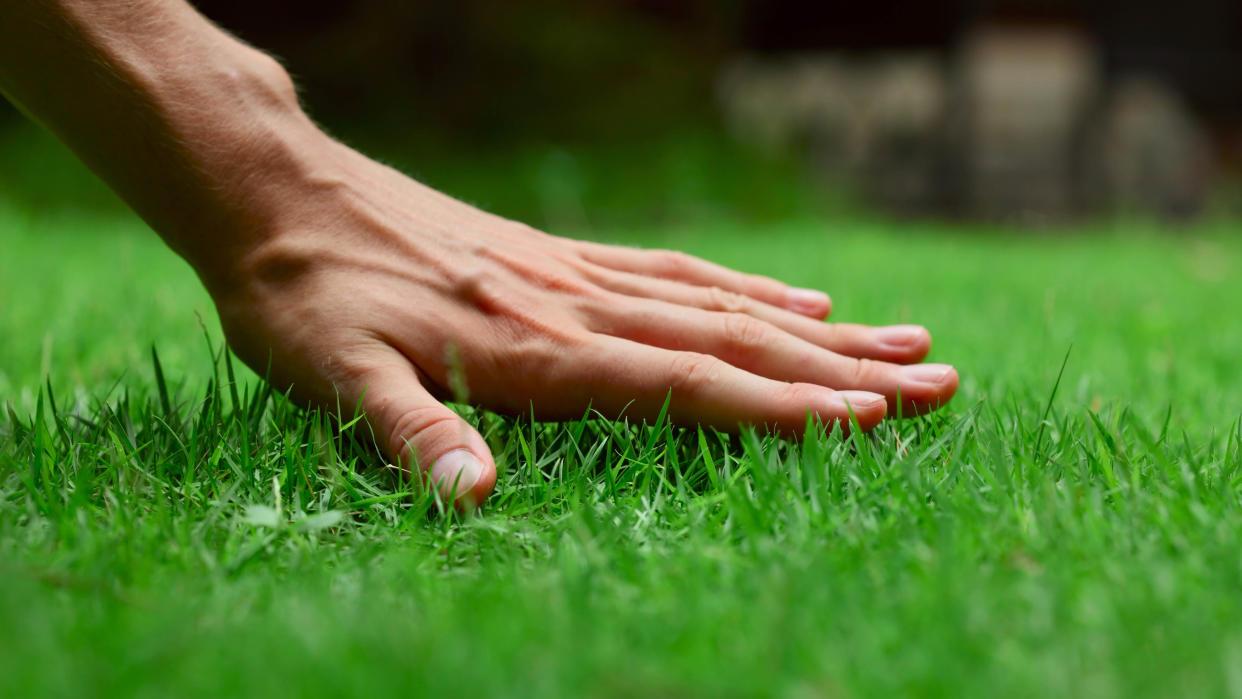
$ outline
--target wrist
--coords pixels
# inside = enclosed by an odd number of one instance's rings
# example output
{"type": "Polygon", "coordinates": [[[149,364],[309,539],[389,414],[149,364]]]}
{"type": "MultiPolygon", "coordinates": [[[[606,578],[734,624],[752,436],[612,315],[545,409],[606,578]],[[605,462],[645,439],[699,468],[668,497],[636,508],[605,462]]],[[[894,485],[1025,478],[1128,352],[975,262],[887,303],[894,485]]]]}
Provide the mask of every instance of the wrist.
{"type": "MultiPolygon", "coordinates": [[[[175,248],[194,254],[199,247],[211,248],[221,241],[205,227],[221,232],[254,228],[264,214],[267,190],[298,177],[328,140],[300,108],[289,75],[270,57],[235,43],[226,54],[212,53],[213,61],[184,72],[154,70],[157,76],[144,85],[157,127],[152,129],[162,153],[149,164],[164,168],[159,200],[138,208],[175,248]]],[[[146,183],[139,183],[138,198],[145,194],[146,183]]]]}
{"type": "Polygon", "coordinates": [[[300,108],[291,79],[274,59],[235,43],[240,52],[206,68],[197,69],[191,79],[173,78],[167,84],[151,86],[160,125],[167,130],[170,158],[158,164],[162,170],[152,173],[159,183],[153,188],[140,181],[132,204],[171,247],[189,262],[210,289],[229,284],[245,256],[274,236],[288,217],[289,202],[297,200],[309,183],[326,170],[338,145],[322,132],[300,108]]]}
{"type": "Polygon", "coordinates": [[[177,128],[176,140],[182,152],[185,181],[164,191],[169,197],[159,213],[162,221],[151,223],[170,245],[202,273],[205,267],[216,265],[261,242],[272,233],[294,191],[300,190],[330,156],[333,143],[301,110],[295,102],[274,101],[267,95],[254,95],[230,103],[215,114],[201,120],[192,115],[177,128]]]}
{"type": "Polygon", "coordinates": [[[300,109],[291,80],[275,60],[219,31],[187,4],[157,0],[98,2],[92,0],[19,0],[0,23],[0,91],[59,137],[207,280],[222,263],[266,230],[272,212],[270,190],[301,178],[328,141],[300,109]]]}

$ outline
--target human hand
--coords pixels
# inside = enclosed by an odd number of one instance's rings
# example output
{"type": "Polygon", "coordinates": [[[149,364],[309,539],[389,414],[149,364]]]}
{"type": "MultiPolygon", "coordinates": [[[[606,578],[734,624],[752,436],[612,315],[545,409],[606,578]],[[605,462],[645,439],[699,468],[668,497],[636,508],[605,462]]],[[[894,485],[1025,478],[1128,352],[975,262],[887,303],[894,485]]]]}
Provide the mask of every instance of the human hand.
{"type": "Polygon", "coordinates": [[[805,428],[807,414],[848,428],[850,410],[863,430],[873,428],[901,398],[903,415],[928,412],[950,400],[959,381],[951,366],[918,363],[931,347],[928,331],[918,326],[872,327],[821,322],[830,310],[829,297],[669,251],[647,251],[564,239],[482,212],[326,139],[309,175],[295,192],[284,187],[262,233],[238,238],[263,241],[236,257],[237,265],[205,275],[231,345],[244,361],[304,401],[332,406],[360,405],[390,459],[427,473],[443,494],[481,503],[495,485],[493,456],[477,431],[441,402],[463,387],[469,400],[493,411],[557,420],[579,418],[589,408],[609,416],[654,419],[671,393],[669,416],[677,424],[733,429],[749,424],[794,434],[805,428]]]}
{"type": "Polygon", "coordinates": [[[311,403],[361,407],[391,459],[427,474],[443,493],[479,502],[494,488],[495,461],[480,435],[441,402],[459,385],[469,400],[501,413],[532,411],[543,419],[577,418],[590,407],[606,415],[653,418],[671,393],[670,416],[676,423],[732,429],[745,423],[796,434],[809,415],[847,426],[851,410],[863,430],[875,426],[901,395],[905,415],[933,409],[953,396],[959,379],[947,365],[911,365],[926,356],[931,340],[923,328],[823,324],[829,308],[827,296],[721,268],[681,254],[627,249],[561,239],[474,209],[376,163],[326,137],[300,109],[292,81],[277,62],[213,27],[186,2],[116,2],[21,2],[0,26],[0,90],[53,130],[195,268],[217,304],[227,337],[240,357],[280,389],[311,403]]]}

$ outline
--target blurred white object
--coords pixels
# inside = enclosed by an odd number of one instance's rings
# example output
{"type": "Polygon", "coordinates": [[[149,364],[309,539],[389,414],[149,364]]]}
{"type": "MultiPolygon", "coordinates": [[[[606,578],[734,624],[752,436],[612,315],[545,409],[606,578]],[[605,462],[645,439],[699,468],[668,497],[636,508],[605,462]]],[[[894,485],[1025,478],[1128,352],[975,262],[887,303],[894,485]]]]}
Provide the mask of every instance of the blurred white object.
{"type": "Polygon", "coordinates": [[[734,136],[766,153],[804,153],[820,171],[834,175],[831,186],[853,182],[879,204],[897,210],[956,211],[988,218],[1056,219],[1109,206],[1172,215],[1190,214],[1201,207],[1208,187],[1211,158],[1202,129],[1172,89],[1155,80],[1126,78],[1110,88],[1104,80],[1093,41],[1071,26],[980,25],[966,35],[951,64],[934,53],[918,52],[851,57],[828,54],[739,59],[723,67],[716,88],[725,122],[734,136]]]}
{"type": "Polygon", "coordinates": [[[768,154],[798,150],[807,152],[822,171],[846,174],[866,182],[875,195],[904,201],[928,198],[933,187],[932,172],[947,101],[947,85],[942,61],[932,55],[892,54],[861,61],[825,55],[788,57],[770,62],[748,57],[730,63],[722,71],[716,88],[727,127],[737,138],[768,154]]]}
{"type": "Polygon", "coordinates": [[[1167,216],[1189,216],[1203,207],[1211,177],[1212,163],[1208,145],[1201,129],[1177,93],[1165,84],[1150,77],[1131,76],[1120,80],[1112,93],[1101,120],[1100,139],[1095,153],[1107,202],[1120,211],[1153,210],[1167,216]]]}
{"type": "Polygon", "coordinates": [[[1078,166],[1084,125],[1098,97],[1101,83],[1094,48],[1086,36],[1071,28],[1051,27],[1024,28],[986,25],[976,29],[966,38],[958,61],[958,82],[961,91],[960,128],[964,203],[969,211],[986,215],[1059,216],[1077,209],[1082,183],[1078,166]]]}

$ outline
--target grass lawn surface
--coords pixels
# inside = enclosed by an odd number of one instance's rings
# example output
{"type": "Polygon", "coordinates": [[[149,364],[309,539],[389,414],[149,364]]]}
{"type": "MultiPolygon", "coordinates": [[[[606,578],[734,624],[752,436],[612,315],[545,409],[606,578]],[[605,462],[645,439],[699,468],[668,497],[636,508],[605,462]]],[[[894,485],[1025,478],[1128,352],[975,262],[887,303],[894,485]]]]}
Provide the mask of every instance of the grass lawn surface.
{"type": "Polygon", "coordinates": [[[934,332],[933,360],[955,363],[964,381],[952,406],[931,418],[887,423],[869,436],[812,435],[799,442],[592,420],[550,425],[474,414],[498,458],[498,490],[476,517],[450,517],[388,472],[359,434],[270,397],[250,373],[217,360],[220,337],[210,303],[191,272],[135,219],[0,208],[0,696],[408,695],[603,696],[1201,696],[1242,694],[1242,239],[1223,223],[1173,231],[1142,224],[1037,233],[867,219],[597,230],[599,240],[672,247],[834,294],[836,319],[870,323],[919,322],[934,332]]]}

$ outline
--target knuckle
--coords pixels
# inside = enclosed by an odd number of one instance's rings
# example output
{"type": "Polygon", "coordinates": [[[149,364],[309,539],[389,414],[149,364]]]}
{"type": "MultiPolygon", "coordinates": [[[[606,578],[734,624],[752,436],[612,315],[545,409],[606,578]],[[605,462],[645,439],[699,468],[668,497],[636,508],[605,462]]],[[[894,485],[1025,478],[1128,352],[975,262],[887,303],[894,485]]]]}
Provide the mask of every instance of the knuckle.
{"type": "Polygon", "coordinates": [[[463,233],[460,237],[465,239],[465,242],[461,244],[466,254],[472,259],[487,259],[493,251],[493,244],[490,240],[474,238],[463,233]]]}
{"type": "Polygon", "coordinates": [[[723,316],[723,331],[725,340],[733,350],[749,353],[764,349],[771,343],[771,333],[767,324],[751,316],[740,313],[728,313],[723,316]]]}
{"type": "Polygon", "coordinates": [[[596,264],[612,250],[612,246],[608,246],[592,242],[569,239],[557,239],[557,245],[571,258],[586,264],[596,264]]]}
{"type": "Polygon", "coordinates": [[[749,299],[742,295],[716,286],[706,288],[707,306],[708,310],[730,313],[744,313],[751,309],[749,299]]]}
{"type": "Polygon", "coordinates": [[[673,277],[685,277],[691,272],[695,264],[695,258],[684,252],[672,250],[662,250],[656,252],[661,273],[666,276],[673,277]]]}
{"type": "Polygon", "coordinates": [[[672,362],[669,368],[669,384],[675,393],[695,393],[718,380],[723,362],[713,356],[692,352],[679,352],[672,362]]]}
{"type": "Polygon", "coordinates": [[[453,285],[454,294],[460,301],[487,316],[498,318],[521,318],[530,313],[537,305],[531,297],[529,287],[525,287],[506,276],[493,274],[481,269],[467,269],[455,278],[453,285]]]}
{"type": "Polygon", "coordinates": [[[877,377],[881,372],[882,364],[874,360],[863,358],[854,359],[848,373],[854,383],[860,385],[868,383],[877,377]]]}
{"type": "Polygon", "coordinates": [[[421,456],[420,451],[424,454],[433,448],[432,440],[438,427],[455,425],[458,419],[455,415],[437,405],[426,405],[409,409],[397,416],[392,426],[392,433],[388,438],[389,454],[408,458],[408,463],[417,463],[421,456]]]}
{"type": "Polygon", "coordinates": [[[319,366],[321,370],[332,375],[336,382],[341,384],[360,387],[360,391],[366,396],[371,394],[374,386],[378,379],[377,367],[373,363],[364,360],[360,361],[339,361],[336,356],[330,354],[321,360],[319,366]]]}
{"type": "Polygon", "coordinates": [[[464,301],[477,304],[481,300],[494,295],[494,285],[490,280],[490,275],[481,267],[467,267],[452,277],[452,289],[455,296],[464,301]]]}
{"type": "Polygon", "coordinates": [[[630,307],[626,304],[633,298],[612,291],[594,284],[589,284],[585,292],[572,295],[568,300],[568,308],[576,320],[579,327],[590,325],[598,326],[610,324],[622,313],[626,312],[630,307]]]}
{"type": "Polygon", "coordinates": [[[530,378],[553,376],[569,354],[577,352],[592,343],[585,330],[568,324],[564,326],[540,325],[520,327],[508,335],[496,354],[498,367],[511,376],[518,376],[530,378]]]}
{"type": "Polygon", "coordinates": [[[824,396],[825,388],[807,383],[790,383],[783,388],[781,397],[786,404],[798,411],[805,411],[809,410],[817,414],[821,413],[824,402],[824,396]]]}

